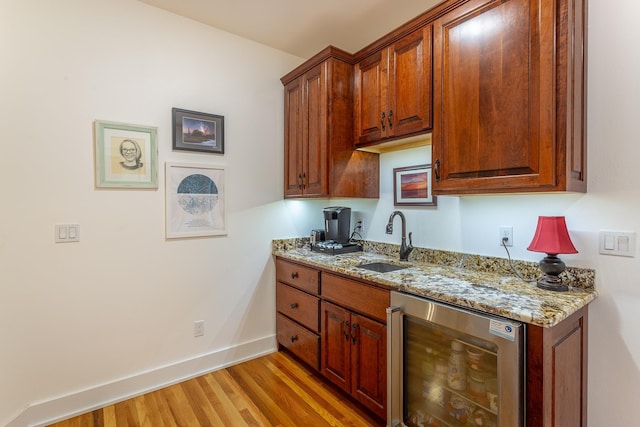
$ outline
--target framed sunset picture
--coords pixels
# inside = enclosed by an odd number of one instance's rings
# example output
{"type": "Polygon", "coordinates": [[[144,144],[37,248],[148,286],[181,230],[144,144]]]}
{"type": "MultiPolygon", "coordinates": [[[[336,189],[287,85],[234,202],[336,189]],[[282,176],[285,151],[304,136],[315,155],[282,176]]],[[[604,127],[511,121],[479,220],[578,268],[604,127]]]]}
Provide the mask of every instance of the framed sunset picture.
{"type": "Polygon", "coordinates": [[[431,194],[431,164],[407,167],[393,168],[394,178],[394,205],[399,206],[437,206],[437,198],[431,194]]]}

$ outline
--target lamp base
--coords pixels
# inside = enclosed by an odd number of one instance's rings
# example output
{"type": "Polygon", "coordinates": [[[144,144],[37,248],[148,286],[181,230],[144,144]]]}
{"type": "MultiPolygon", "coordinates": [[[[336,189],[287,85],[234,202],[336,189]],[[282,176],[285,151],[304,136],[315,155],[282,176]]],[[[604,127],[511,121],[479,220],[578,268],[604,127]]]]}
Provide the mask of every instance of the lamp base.
{"type": "Polygon", "coordinates": [[[541,270],[545,273],[544,277],[540,278],[537,283],[537,287],[552,291],[568,291],[568,286],[564,284],[559,276],[565,269],[565,263],[554,254],[547,254],[547,256],[540,261],[539,265],[541,270]]]}
{"type": "Polygon", "coordinates": [[[553,291],[568,291],[568,286],[562,282],[562,280],[556,276],[545,275],[545,277],[539,279],[537,283],[537,287],[548,290],[553,291]]]}

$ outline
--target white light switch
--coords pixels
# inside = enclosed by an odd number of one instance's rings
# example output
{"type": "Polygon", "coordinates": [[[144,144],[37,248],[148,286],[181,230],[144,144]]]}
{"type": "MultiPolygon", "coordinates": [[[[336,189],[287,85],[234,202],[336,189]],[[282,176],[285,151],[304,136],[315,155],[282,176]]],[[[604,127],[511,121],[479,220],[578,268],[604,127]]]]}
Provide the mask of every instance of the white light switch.
{"type": "Polygon", "coordinates": [[[635,257],[635,232],[601,230],[599,237],[599,251],[601,254],[618,256],[635,257]]]}
{"type": "Polygon", "coordinates": [[[615,239],[613,235],[611,234],[605,234],[604,239],[604,249],[607,250],[611,251],[615,249],[615,239]]]}
{"type": "Polygon", "coordinates": [[[79,224],[55,224],[55,243],[75,242],[79,242],[79,224]]]}

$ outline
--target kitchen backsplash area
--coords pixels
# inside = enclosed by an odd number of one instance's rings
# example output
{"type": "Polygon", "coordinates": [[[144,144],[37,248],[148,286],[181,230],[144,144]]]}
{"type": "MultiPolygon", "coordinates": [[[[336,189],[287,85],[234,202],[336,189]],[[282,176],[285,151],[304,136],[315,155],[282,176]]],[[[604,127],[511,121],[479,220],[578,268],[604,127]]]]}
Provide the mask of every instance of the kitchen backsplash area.
{"type": "MultiPolygon", "coordinates": [[[[508,275],[514,275],[508,259],[424,248],[415,247],[409,257],[409,262],[427,263],[483,272],[487,272],[508,275]]],[[[590,291],[595,289],[595,270],[568,266],[562,274],[563,281],[572,287],[590,291]]],[[[400,246],[395,244],[377,242],[362,240],[364,251],[393,257],[398,255],[400,246]]],[[[307,236],[302,238],[278,239],[272,242],[272,251],[284,251],[299,248],[310,248],[310,240],[307,236]]],[[[540,273],[538,262],[512,260],[513,267],[525,280],[535,280],[540,273]]]]}

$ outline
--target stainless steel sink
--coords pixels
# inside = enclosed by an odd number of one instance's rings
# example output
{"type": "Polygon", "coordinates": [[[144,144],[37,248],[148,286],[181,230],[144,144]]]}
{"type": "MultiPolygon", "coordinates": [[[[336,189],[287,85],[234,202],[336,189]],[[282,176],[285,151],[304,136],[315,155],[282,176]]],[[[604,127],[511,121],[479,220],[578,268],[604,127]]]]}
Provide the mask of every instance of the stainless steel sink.
{"type": "Polygon", "coordinates": [[[369,270],[380,273],[383,273],[395,271],[407,268],[407,266],[398,265],[382,262],[373,262],[375,263],[361,264],[356,267],[369,270]]]}

